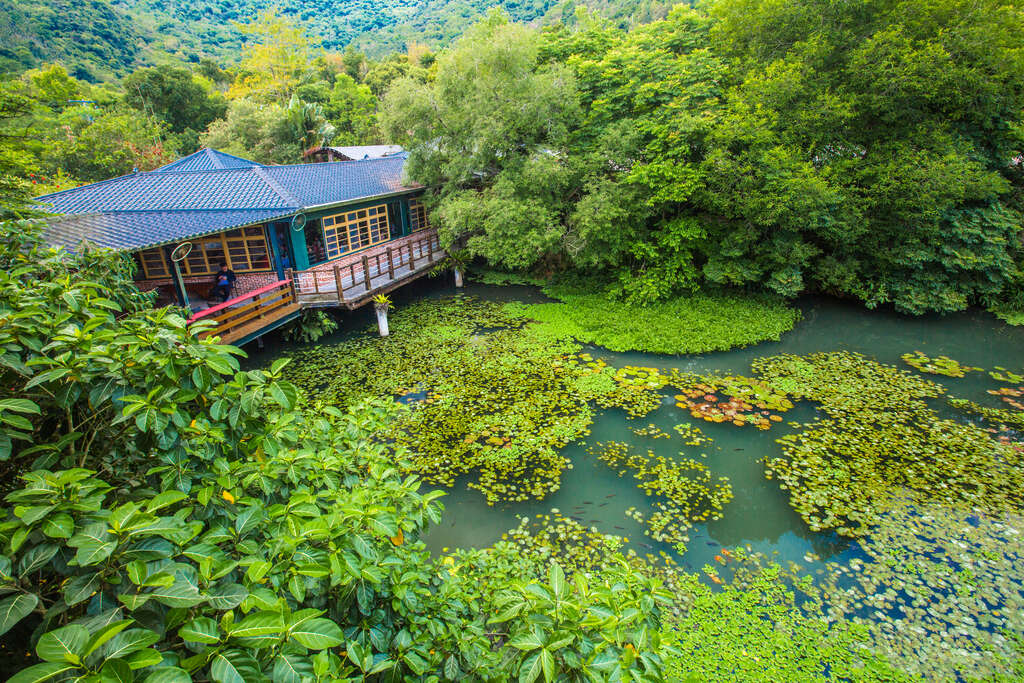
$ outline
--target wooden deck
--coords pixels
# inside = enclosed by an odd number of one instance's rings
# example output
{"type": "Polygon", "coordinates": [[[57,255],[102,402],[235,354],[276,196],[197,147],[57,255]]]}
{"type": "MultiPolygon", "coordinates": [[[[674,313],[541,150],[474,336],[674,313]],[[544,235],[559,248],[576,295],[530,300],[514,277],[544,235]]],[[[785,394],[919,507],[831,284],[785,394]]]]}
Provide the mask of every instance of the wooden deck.
{"type": "Polygon", "coordinates": [[[285,279],[239,296],[194,314],[187,322],[191,325],[201,321],[211,321],[217,323],[216,327],[202,330],[198,335],[200,339],[214,335],[220,337],[221,344],[242,343],[282,325],[298,316],[301,311],[301,306],[296,299],[294,287],[291,280],[285,279]]]}
{"type": "Polygon", "coordinates": [[[419,235],[415,234],[387,246],[383,251],[325,269],[321,267],[304,271],[294,271],[289,274],[295,285],[297,300],[304,307],[341,307],[356,309],[370,302],[375,295],[385,294],[426,274],[447,254],[441,249],[436,231],[431,230],[419,235]]]}
{"type": "Polygon", "coordinates": [[[360,256],[356,254],[335,264],[302,271],[287,271],[285,279],[233,298],[225,302],[198,312],[187,321],[190,325],[206,321],[216,322],[216,326],[202,329],[198,336],[202,339],[216,334],[224,344],[244,344],[298,317],[304,308],[339,307],[356,309],[370,302],[375,295],[388,293],[427,274],[447,254],[441,249],[436,230],[425,230],[387,243],[382,250],[360,256]]]}

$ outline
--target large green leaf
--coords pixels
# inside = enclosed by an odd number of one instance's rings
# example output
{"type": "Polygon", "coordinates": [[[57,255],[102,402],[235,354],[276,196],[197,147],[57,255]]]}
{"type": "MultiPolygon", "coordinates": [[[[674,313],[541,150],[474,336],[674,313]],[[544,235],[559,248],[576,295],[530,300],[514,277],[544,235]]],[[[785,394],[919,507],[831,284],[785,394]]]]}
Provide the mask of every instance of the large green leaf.
{"type": "Polygon", "coordinates": [[[96,650],[134,622],[129,619],[125,619],[108,624],[92,634],[82,656],[87,657],[96,650]]]}
{"type": "Polygon", "coordinates": [[[52,515],[46,517],[41,527],[41,531],[46,535],[53,538],[71,538],[73,534],[75,525],[73,519],[70,514],[64,512],[52,515]]]}
{"type": "Polygon", "coordinates": [[[523,660],[519,670],[519,677],[518,679],[520,683],[531,683],[536,680],[541,673],[542,667],[540,653],[534,653],[523,660]]]}
{"type": "Polygon", "coordinates": [[[34,609],[39,601],[38,597],[34,594],[24,593],[20,593],[8,597],[0,601],[0,635],[7,632],[11,628],[18,623],[34,609]]]}
{"type": "Polygon", "coordinates": [[[155,600],[170,607],[192,607],[204,601],[195,585],[178,577],[173,584],[154,588],[148,595],[155,600]]]}
{"type": "Polygon", "coordinates": [[[309,678],[313,676],[313,665],[309,658],[305,656],[295,655],[286,655],[282,654],[275,658],[272,676],[274,683],[301,683],[303,678],[309,678]]]}
{"type": "Polygon", "coordinates": [[[143,683],[192,683],[192,677],[183,669],[176,667],[158,667],[144,679],[143,683]]]}
{"type": "Polygon", "coordinates": [[[220,610],[227,610],[235,608],[249,595],[249,591],[242,585],[233,583],[215,585],[209,589],[207,596],[208,603],[214,608],[220,610]]]}
{"type": "Polygon", "coordinates": [[[116,634],[102,649],[102,656],[106,659],[123,658],[152,645],[160,640],[160,636],[156,633],[145,629],[132,629],[116,634]]]}
{"type": "Polygon", "coordinates": [[[101,683],[131,683],[134,679],[131,668],[126,661],[119,659],[115,660],[109,660],[105,662],[100,672],[100,679],[101,683]]]}
{"type": "Polygon", "coordinates": [[[216,622],[212,619],[208,617],[197,617],[186,624],[179,630],[178,634],[183,640],[188,641],[206,644],[215,644],[219,642],[220,638],[220,633],[216,622]]]}
{"type": "Polygon", "coordinates": [[[211,661],[210,670],[210,679],[216,683],[245,683],[259,678],[259,672],[253,659],[249,654],[240,650],[234,649],[217,653],[211,661]]]}
{"type": "Polygon", "coordinates": [[[344,641],[341,629],[331,620],[323,618],[314,618],[303,622],[289,631],[290,637],[303,646],[314,650],[318,650],[339,645],[344,641]]]}
{"type": "Polygon", "coordinates": [[[50,680],[62,674],[79,669],[76,665],[65,663],[42,663],[27,668],[17,673],[6,681],[9,683],[41,683],[44,681],[50,680]]]}
{"type": "Polygon", "coordinates": [[[67,662],[77,664],[86,649],[89,639],[89,632],[85,627],[73,624],[46,633],[41,636],[36,647],[37,655],[46,662],[67,662]]]}
{"type": "Polygon", "coordinates": [[[278,634],[285,631],[285,625],[283,616],[280,612],[266,611],[261,611],[244,618],[229,629],[228,635],[233,638],[247,638],[278,634]]]}
{"type": "Polygon", "coordinates": [[[70,580],[66,585],[63,593],[64,601],[68,606],[72,606],[89,598],[100,588],[102,576],[99,572],[90,572],[90,573],[77,576],[70,580]]]}

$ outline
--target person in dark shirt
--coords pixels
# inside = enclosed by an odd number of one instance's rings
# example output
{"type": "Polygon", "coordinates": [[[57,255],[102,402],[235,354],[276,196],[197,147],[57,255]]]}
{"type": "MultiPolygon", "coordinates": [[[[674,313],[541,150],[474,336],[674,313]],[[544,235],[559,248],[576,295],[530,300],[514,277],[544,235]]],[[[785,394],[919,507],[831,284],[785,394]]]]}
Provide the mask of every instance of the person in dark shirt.
{"type": "Polygon", "coordinates": [[[228,268],[227,263],[222,263],[219,270],[216,275],[213,288],[211,292],[211,298],[218,299],[223,302],[229,299],[234,286],[236,277],[234,272],[228,268]]]}

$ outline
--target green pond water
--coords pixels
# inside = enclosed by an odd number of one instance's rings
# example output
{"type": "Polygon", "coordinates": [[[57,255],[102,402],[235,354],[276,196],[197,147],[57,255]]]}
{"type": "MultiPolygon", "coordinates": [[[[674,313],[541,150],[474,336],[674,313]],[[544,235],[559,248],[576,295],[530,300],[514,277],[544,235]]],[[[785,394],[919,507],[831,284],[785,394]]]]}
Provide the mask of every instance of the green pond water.
{"type": "MultiPolygon", "coordinates": [[[[643,418],[631,419],[619,408],[598,411],[588,439],[568,445],[563,453],[574,465],[563,474],[560,489],[545,500],[488,506],[481,492],[468,489],[460,479],[443,500],[446,509],[441,525],[431,528],[423,539],[433,551],[490,546],[523,519],[555,510],[601,532],[626,537],[637,554],[673,552],[671,547],[645,537],[642,526],[625,515],[627,508],[650,511],[648,499],[629,476],[622,477],[586,450],[597,442],[618,441],[671,458],[690,457],[705,463],[715,477],[728,476],[735,496],[725,507],[723,518],[693,527],[686,554],[677,558],[682,566],[696,569],[711,563],[722,547],[749,546],[752,550],[775,556],[781,563],[796,562],[812,568],[827,560],[842,560],[857,555],[857,545],[831,532],[812,532],[792,509],[778,483],[765,479],[762,459],[782,453],[776,439],[794,430],[788,423],[813,421],[819,411],[804,401],[784,415],[785,421],[765,431],[695,420],[686,409],[677,408],[668,391],[661,408],[643,418]],[[672,427],[689,422],[713,440],[701,446],[687,446],[672,427]],[[638,436],[630,430],[653,424],[672,436],[668,439],[638,436]]],[[[982,310],[943,316],[908,317],[889,311],[869,311],[858,305],[829,299],[807,299],[798,302],[804,318],[778,342],[767,342],[743,349],[699,355],[671,356],[642,353],[616,353],[590,345],[583,350],[615,366],[634,365],[706,373],[712,371],[749,375],[752,359],[783,353],[800,354],[844,350],[859,352],[880,362],[909,369],[899,356],[917,349],[930,356],[947,355],[965,364],[989,369],[1000,366],[1018,370],[1024,367],[1024,328],[1012,328],[982,310]]],[[[944,385],[952,395],[991,404],[986,390],[999,386],[984,373],[974,372],[961,379],[927,374],[928,379],[944,385]]],[[[463,292],[485,300],[546,301],[536,288],[468,285],[463,292]]],[[[443,297],[456,291],[436,281],[421,281],[396,293],[395,306],[424,297],[443,297]]],[[[354,334],[361,334],[372,319],[369,308],[350,314],[340,330],[320,343],[329,344],[354,334]]],[[[254,355],[253,361],[260,364],[281,351],[276,345],[254,355]]],[[[932,404],[945,413],[941,399],[932,404]]]]}

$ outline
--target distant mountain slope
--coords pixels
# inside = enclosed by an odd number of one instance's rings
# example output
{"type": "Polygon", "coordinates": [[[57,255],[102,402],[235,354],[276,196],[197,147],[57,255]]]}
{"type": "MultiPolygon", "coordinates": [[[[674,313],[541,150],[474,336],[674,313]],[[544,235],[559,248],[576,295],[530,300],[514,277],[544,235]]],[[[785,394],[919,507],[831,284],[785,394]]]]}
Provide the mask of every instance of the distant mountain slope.
{"type": "Polygon", "coordinates": [[[125,71],[135,64],[144,43],[131,17],[102,0],[50,0],[46,2],[18,0],[0,0],[0,70],[9,71],[35,66],[43,62],[61,61],[75,77],[100,80],[125,71]]]}
{"type": "Polygon", "coordinates": [[[403,50],[410,43],[424,43],[436,49],[447,45],[494,6],[503,8],[516,21],[538,23],[572,17],[577,4],[587,5],[625,25],[649,21],[664,16],[674,0],[315,0],[189,0],[185,3],[161,0],[55,0],[45,3],[35,0],[0,0],[0,15],[11,19],[0,26],[0,71],[31,67],[50,61],[60,61],[79,76],[98,81],[162,59],[167,55],[190,62],[208,54],[227,64],[235,60],[243,40],[232,22],[247,22],[259,11],[273,6],[305,27],[308,34],[329,50],[341,50],[350,44],[372,56],[403,50]]]}

